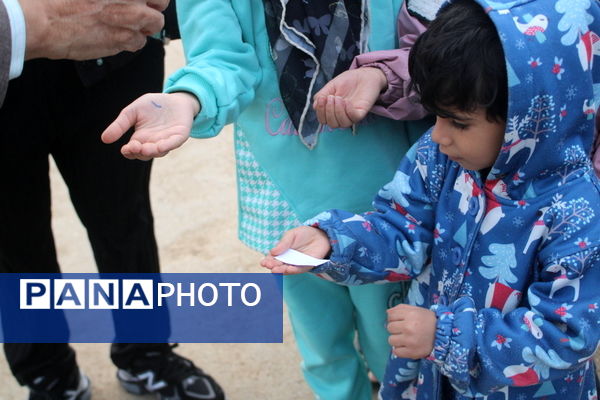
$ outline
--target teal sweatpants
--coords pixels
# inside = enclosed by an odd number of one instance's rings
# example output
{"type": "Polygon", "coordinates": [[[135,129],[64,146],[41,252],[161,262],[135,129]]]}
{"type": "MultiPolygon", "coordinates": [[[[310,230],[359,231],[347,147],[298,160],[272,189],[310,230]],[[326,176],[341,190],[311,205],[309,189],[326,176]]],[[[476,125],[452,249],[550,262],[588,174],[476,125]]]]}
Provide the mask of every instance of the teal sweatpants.
{"type": "Polygon", "coordinates": [[[382,380],[390,350],[386,325],[386,309],[401,302],[405,293],[404,286],[398,283],[345,287],[319,278],[311,273],[284,277],[284,297],[300,354],[303,360],[302,369],[306,380],[318,399],[325,400],[371,400],[371,385],[367,375],[367,368],[365,362],[378,379],[382,380]],[[358,334],[359,353],[355,345],[355,334],[358,334]]]}

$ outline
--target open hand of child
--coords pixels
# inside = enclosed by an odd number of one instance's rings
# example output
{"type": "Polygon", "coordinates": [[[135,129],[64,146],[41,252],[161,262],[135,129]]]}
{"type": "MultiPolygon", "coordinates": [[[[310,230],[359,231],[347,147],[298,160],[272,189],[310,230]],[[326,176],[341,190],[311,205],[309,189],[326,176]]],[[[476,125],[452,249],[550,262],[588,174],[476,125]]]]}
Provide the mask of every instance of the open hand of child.
{"type": "Polygon", "coordinates": [[[148,160],[152,158],[164,156],[170,151],[182,145],[189,137],[194,117],[199,111],[200,105],[196,97],[188,93],[180,92],[171,94],[157,93],[143,95],[128,106],[121,112],[114,122],[109,125],[102,134],[101,138],[104,143],[113,143],[123,136],[132,127],[136,128],[128,143],[121,148],[121,152],[126,158],[133,159],[148,160]]]}
{"type": "Polygon", "coordinates": [[[435,337],[437,323],[436,314],[432,311],[424,308],[403,304],[401,304],[387,310],[388,318],[388,323],[387,328],[390,335],[388,342],[393,348],[393,353],[397,356],[403,358],[420,359],[429,356],[433,348],[435,337]]]}
{"type": "Polygon", "coordinates": [[[348,127],[362,120],[372,108],[381,93],[387,86],[387,79],[385,75],[380,69],[372,67],[364,67],[343,72],[324,86],[314,97],[313,107],[316,111],[319,122],[333,128],[348,127]]]}
{"type": "Polygon", "coordinates": [[[306,226],[302,226],[288,231],[285,233],[280,241],[261,262],[261,266],[269,269],[274,273],[280,273],[288,275],[302,273],[310,271],[314,267],[310,266],[297,266],[286,264],[274,258],[274,256],[280,255],[290,248],[317,258],[323,258],[330,252],[330,248],[329,240],[325,232],[317,228],[306,226]]]}

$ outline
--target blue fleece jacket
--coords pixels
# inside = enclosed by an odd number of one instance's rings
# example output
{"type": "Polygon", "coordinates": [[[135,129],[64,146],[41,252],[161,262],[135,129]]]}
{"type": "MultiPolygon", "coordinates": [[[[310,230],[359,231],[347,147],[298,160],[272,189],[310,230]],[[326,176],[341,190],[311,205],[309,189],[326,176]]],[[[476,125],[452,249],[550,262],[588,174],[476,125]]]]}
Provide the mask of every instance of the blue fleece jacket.
{"type": "Polygon", "coordinates": [[[490,174],[483,180],[478,171],[466,170],[440,152],[428,133],[412,148],[401,163],[393,180],[381,189],[374,202],[376,212],[357,215],[336,209],[323,213],[308,223],[316,223],[330,236],[333,252],[330,261],[315,272],[346,285],[411,280],[409,303],[434,310],[438,318],[434,350],[427,359],[413,360],[391,357],[380,394],[383,399],[441,399],[441,375],[448,377],[457,399],[482,398],[497,399],[596,399],[596,382],[592,356],[600,340],[600,197],[599,184],[589,160],[599,91],[600,69],[593,64],[600,52],[600,3],[590,0],[518,0],[508,1],[476,0],[487,11],[497,27],[505,51],[509,81],[509,104],[505,141],[490,174]]]}

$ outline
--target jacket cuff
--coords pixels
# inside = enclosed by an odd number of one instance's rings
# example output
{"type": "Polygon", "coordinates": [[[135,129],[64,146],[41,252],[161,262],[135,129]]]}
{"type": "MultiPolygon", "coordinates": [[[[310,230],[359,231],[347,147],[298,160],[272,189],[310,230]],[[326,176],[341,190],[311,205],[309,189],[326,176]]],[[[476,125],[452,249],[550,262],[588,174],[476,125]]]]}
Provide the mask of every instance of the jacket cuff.
{"type": "Polygon", "coordinates": [[[463,394],[467,391],[471,377],[470,372],[473,362],[475,343],[475,329],[477,314],[472,297],[462,296],[449,305],[437,304],[430,308],[435,312],[437,320],[436,333],[433,349],[428,359],[434,363],[441,373],[449,378],[453,388],[463,394]]]}
{"type": "Polygon", "coordinates": [[[436,332],[434,346],[429,358],[432,361],[440,367],[443,365],[447,356],[450,345],[454,320],[454,313],[450,311],[450,307],[437,304],[431,307],[431,310],[435,312],[437,321],[436,332]]]}
{"type": "Polygon", "coordinates": [[[329,261],[312,269],[311,272],[316,274],[334,272],[339,276],[347,276],[349,272],[347,264],[351,261],[354,247],[355,246],[351,245],[342,250],[337,237],[341,231],[347,230],[343,223],[336,220],[331,221],[329,217],[331,212],[326,211],[304,222],[303,225],[314,227],[323,231],[328,235],[331,250],[329,257],[329,261]]]}
{"type": "Polygon", "coordinates": [[[361,65],[361,68],[365,67],[378,68],[384,73],[387,81],[387,89],[380,94],[376,104],[382,106],[386,107],[391,105],[400,98],[404,97],[403,80],[388,66],[382,62],[374,62],[361,65]]]}
{"type": "Polygon", "coordinates": [[[200,111],[194,120],[190,136],[196,138],[207,138],[216,136],[224,126],[219,121],[219,111],[214,93],[210,84],[198,75],[194,74],[190,67],[184,67],[176,72],[168,78],[164,88],[164,93],[172,93],[182,91],[193,94],[198,100],[200,104],[200,111]]]}

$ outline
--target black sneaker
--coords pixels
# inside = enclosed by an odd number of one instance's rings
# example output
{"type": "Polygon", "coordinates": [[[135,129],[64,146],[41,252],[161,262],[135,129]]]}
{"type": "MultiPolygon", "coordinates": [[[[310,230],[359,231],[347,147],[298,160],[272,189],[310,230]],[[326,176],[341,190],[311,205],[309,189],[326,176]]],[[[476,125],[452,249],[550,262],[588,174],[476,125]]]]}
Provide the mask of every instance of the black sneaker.
{"type": "Polygon", "coordinates": [[[221,388],[212,377],[206,374],[189,360],[174,353],[171,349],[176,346],[171,346],[167,352],[154,351],[146,353],[146,356],[135,361],[133,366],[129,369],[118,369],[117,378],[125,390],[132,394],[140,395],[154,393],[159,400],[224,400],[225,396],[221,388]]]}
{"type": "Polygon", "coordinates": [[[68,386],[64,389],[58,389],[58,379],[55,379],[48,382],[45,377],[40,377],[34,380],[34,382],[30,387],[29,400],[91,400],[91,387],[89,378],[79,370],[78,372],[78,376],[75,383],[70,387],[68,386]]]}

